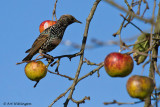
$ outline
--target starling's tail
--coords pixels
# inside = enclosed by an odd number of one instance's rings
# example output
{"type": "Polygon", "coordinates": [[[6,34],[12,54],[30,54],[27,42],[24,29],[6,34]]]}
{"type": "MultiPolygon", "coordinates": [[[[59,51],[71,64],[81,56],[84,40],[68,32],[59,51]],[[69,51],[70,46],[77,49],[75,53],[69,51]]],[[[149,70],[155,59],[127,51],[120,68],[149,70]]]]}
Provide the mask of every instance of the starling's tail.
{"type": "Polygon", "coordinates": [[[31,60],[34,55],[30,54],[29,54],[21,61],[27,61],[31,60]]]}

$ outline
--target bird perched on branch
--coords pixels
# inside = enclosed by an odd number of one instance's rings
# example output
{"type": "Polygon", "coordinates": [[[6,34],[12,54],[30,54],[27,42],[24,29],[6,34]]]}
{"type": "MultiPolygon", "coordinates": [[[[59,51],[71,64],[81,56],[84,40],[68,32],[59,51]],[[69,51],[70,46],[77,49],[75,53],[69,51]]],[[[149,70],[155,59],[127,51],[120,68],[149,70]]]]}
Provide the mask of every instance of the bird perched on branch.
{"type": "Polygon", "coordinates": [[[27,61],[31,60],[33,56],[39,52],[40,54],[42,53],[46,54],[46,53],[51,51],[58,46],[62,39],[66,28],[67,28],[67,26],[75,22],[80,23],[82,23],[76,19],[76,18],[71,15],[62,15],[58,21],[57,22],[57,23],[52,26],[51,26],[44,30],[34,42],[31,48],[26,51],[26,53],[30,53],[21,61],[27,61]]]}

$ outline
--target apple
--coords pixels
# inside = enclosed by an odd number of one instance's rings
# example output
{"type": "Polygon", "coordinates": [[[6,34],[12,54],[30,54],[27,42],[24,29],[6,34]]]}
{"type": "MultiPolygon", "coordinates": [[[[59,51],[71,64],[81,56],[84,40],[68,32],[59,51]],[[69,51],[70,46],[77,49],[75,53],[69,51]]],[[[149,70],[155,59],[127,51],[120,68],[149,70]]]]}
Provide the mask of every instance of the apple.
{"type": "Polygon", "coordinates": [[[127,54],[123,54],[115,52],[112,53],[108,54],[110,55],[107,55],[104,61],[104,67],[108,75],[112,77],[124,77],[128,75],[132,72],[133,68],[134,65],[133,60],[131,56],[127,54]]]}
{"type": "Polygon", "coordinates": [[[36,61],[38,62],[32,61],[28,63],[25,67],[25,73],[28,78],[33,81],[38,81],[46,76],[47,72],[47,69],[45,65],[42,61],[36,61]]]}
{"type": "Polygon", "coordinates": [[[57,21],[47,20],[45,21],[44,21],[40,24],[39,29],[40,33],[41,33],[47,28],[57,23],[55,22],[57,21]]]}
{"type": "Polygon", "coordinates": [[[135,75],[133,76],[131,76],[128,80],[126,86],[127,90],[129,95],[134,98],[138,98],[142,100],[143,100],[148,96],[150,96],[153,91],[155,85],[154,84],[153,80],[150,78],[145,76],[141,76],[135,75]]]}

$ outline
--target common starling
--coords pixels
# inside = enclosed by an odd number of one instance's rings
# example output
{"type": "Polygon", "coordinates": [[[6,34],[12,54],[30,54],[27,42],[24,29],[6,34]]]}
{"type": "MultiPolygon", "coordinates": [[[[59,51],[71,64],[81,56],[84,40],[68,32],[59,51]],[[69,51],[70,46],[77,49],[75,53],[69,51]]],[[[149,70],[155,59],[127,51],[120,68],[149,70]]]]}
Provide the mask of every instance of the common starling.
{"type": "Polygon", "coordinates": [[[40,53],[45,53],[45,55],[48,51],[49,52],[58,46],[62,39],[66,28],[67,28],[67,26],[75,22],[82,23],[76,19],[76,18],[71,15],[62,15],[58,21],[57,22],[57,23],[52,26],[51,26],[44,30],[34,42],[31,48],[26,51],[26,53],[30,53],[21,61],[27,61],[31,60],[33,56],[39,52],[40,53]]]}

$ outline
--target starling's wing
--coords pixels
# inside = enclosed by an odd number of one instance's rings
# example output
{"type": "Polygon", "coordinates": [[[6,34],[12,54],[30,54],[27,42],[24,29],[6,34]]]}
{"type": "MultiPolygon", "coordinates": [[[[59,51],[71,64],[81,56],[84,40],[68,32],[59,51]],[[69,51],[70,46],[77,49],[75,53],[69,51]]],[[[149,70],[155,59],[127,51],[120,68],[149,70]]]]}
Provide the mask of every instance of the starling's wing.
{"type": "Polygon", "coordinates": [[[29,49],[25,51],[25,53],[29,53],[30,51],[30,49],[29,49]]]}
{"type": "Polygon", "coordinates": [[[40,48],[46,41],[47,40],[50,33],[50,27],[46,29],[39,35],[39,36],[35,41],[33,44],[31,50],[30,48],[30,53],[37,53],[40,48]]]}

